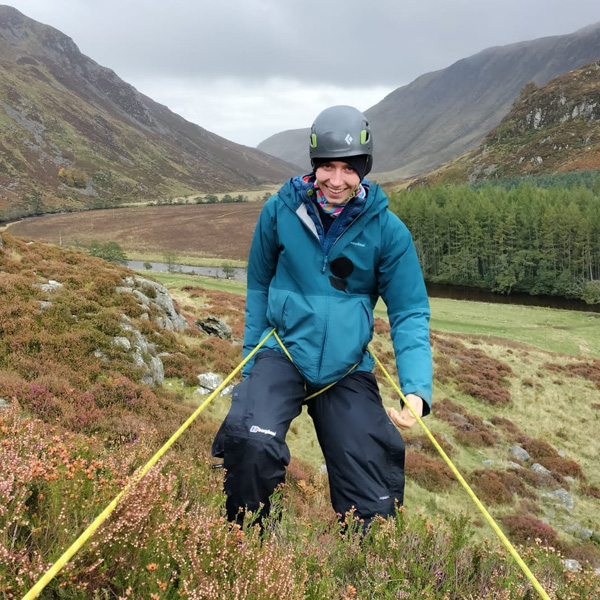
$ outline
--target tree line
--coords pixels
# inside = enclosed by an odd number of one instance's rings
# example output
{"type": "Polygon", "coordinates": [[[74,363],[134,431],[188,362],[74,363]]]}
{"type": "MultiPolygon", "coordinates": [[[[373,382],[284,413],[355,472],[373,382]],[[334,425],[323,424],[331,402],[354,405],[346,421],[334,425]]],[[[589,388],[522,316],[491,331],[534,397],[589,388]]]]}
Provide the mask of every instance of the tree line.
{"type": "Polygon", "coordinates": [[[522,292],[534,295],[550,295],[583,300],[591,304],[600,302],[600,199],[595,185],[598,179],[593,178],[574,186],[544,186],[529,182],[512,185],[486,185],[475,188],[468,185],[419,187],[390,194],[390,207],[411,230],[426,280],[430,282],[478,287],[501,293],[522,292]]]}

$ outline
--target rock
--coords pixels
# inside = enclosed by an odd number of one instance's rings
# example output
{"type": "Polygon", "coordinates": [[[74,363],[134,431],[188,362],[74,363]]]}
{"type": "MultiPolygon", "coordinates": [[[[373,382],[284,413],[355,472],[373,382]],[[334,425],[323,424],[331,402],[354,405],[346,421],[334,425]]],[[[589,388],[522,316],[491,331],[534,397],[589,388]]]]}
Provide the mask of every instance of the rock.
{"type": "Polygon", "coordinates": [[[222,320],[214,316],[209,316],[203,320],[196,320],[196,325],[209,335],[216,336],[223,339],[231,339],[232,329],[222,320]]]}
{"type": "Polygon", "coordinates": [[[223,378],[219,375],[214,373],[208,372],[210,373],[206,373],[198,375],[199,383],[201,387],[209,391],[205,393],[209,393],[217,389],[219,385],[223,382],[223,378]]]}
{"type": "MultiPolygon", "coordinates": [[[[145,337],[138,329],[134,327],[131,321],[126,315],[121,315],[121,328],[128,336],[118,336],[114,338],[111,343],[114,347],[120,348],[130,353],[132,362],[140,369],[145,369],[141,379],[142,383],[153,385],[162,385],[164,382],[164,366],[161,359],[156,354],[155,345],[147,341],[145,337]]],[[[95,355],[99,358],[105,358],[100,351],[96,351],[95,355]]]]}
{"type": "Polygon", "coordinates": [[[493,460],[489,459],[486,459],[482,461],[482,465],[486,467],[492,467],[493,465],[493,460]]]}
{"type": "Polygon", "coordinates": [[[531,470],[532,470],[537,473],[547,474],[551,474],[550,470],[549,470],[542,465],[538,463],[533,463],[531,466],[531,470]]]}
{"type": "Polygon", "coordinates": [[[579,533],[580,540],[581,539],[585,541],[591,539],[594,535],[595,534],[594,530],[587,528],[582,528],[579,533]]]}
{"type": "Polygon", "coordinates": [[[187,322],[176,310],[172,299],[168,291],[162,284],[137,276],[134,278],[137,289],[142,288],[141,292],[150,300],[148,301],[158,307],[164,314],[164,328],[171,330],[181,331],[189,327],[187,322]]]}
{"type": "Polygon", "coordinates": [[[483,425],[484,425],[488,427],[494,427],[494,425],[491,421],[487,420],[484,420],[482,421],[483,425]]]}
{"type": "Polygon", "coordinates": [[[231,395],[234,387],[233,385],[228,385],[220,392],[220,396],[227,396],[231,395]]]}
{"type": "Polygon", "coordinates": [[[550,492],[544,493],[540,496],[543,498],[548,498],[561,508],[563,508],[569,512],[573,509],[575,504],[573,499],[567,490],[562,488],[550,492]]]}
{"type": "Polygon", "coordinates": [[[522,462],[526,462],[530,460],[530,456],[528,452],[523,448],[517,445],[513,445],[510,450],[510,454],[522,462]]]}
{"type": "Polygon", "coordinates": [[[11,404],[6,400],[4,398],[0,398],[0,410],[10,408],[11,404]]]}
{"type": "Polygon", "coordinates": [[[131,343],[128,338],[124,337],[115,337],[111,342],[111,346],[118,348],[120,348],[126,350],[130,350],[131,348],[131,343]]]}
{"type": "Polygon", "coordinates": [[[509,468],[518,469],[522,469],[523,467],[519,464],[509,460],[507,463],[507,467],[509,468]]]}
{"type": "Polygon", "coordinates": [[[137,301],[144,309],[148,309],[153,306],[157,309],[159,316],[155,317],[155,322],[162,328],[172,331],[181,331],[189,327],[188,323],[177,311],[168,290],[162,285],[158,283],[142,277],[137,276],[135,277],[126,277],[123,281],[124,285],[116,287],[117,293],[128,293],[133,295],[137,301]]]}
{"type": "Polygon", "coordinates": [[[594,535],[594,531],[588,528],[584,528],[577,522],[575,522],[565,527],[565,531],[580,539],[584,541],[589,539],[594,535]]]}
{"type": "Polygon", "coordinates": [[[34,285],[36,285],[46,292],[51,292],[55,291],[64,287],[63,284],[54,280],[48,280],[48,282],[46,283],[39,283],[34,285]]]}
{"type": "Polygon", "coordinates": [[[44,301],[39,301],[40,311],[41,312],[43,312],[52,306],[52,302],[44,301]]]}
{"type": "Polygon", "coordinates": [[[0,235],[0,249],[4,247],[4,244],[3,239],[1,233],[0,235]]]}
{"type": "Polygon", "coordinates": [[[571,571],[577,571],[581,569],[581,565],[577,560],[573,559],[565,559],[564,558],[563,563],[565,569],[571,571]]]}

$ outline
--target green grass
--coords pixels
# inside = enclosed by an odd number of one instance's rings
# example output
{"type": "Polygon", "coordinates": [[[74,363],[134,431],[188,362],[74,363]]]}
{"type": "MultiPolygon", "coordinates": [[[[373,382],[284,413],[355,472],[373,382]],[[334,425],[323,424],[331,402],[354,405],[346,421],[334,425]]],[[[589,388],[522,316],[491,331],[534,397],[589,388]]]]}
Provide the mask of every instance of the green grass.
{"type": "Polygon", "coordinates": [[[600,358],[600,313],[583,312],[517,305],[499,304],[431,298],[432,315],[431,326],[433,330],[457,333],[461,333],[500,337],[532,345],[548,351],[574,355],[594,356],[600,358]]]}
{"type": "Polygon", "coordinates": [[[232,293],[246,295],[246,287],[245,283],[224,279],[220,279],[197,275],[151,271],[137,271],[142,277],[150,277],[156,280],[169,289],[180,289],[187,286],[198,286],[213,290],[224,291],[232,293]]]}
{"type": "MultiPolygon", "coordinates": [[[[201,257],[193,255],[186,255],[176,254],[176,260],[178,264],[203,267],[223,267],[225,265],[238,268],[245,268],[247,265],[246,261],[231,259],[225,259],[206,257],[201,257]]],[[[127,256],[128,260],[146,262],[150,262],[165,263],[165,258],[164,253],[153,253],[127,252],[127,256]]]]}

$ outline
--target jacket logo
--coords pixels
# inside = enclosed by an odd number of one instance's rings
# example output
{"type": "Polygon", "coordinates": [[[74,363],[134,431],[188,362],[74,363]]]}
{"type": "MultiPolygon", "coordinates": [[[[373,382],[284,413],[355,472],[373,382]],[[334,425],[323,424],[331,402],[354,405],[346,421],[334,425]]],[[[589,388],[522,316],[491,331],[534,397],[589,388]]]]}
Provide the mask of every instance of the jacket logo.
{"type": "Polygon", "coordinates": [[[349,132],[346,137],[344,139],[348,146],[350,146],[353,140],[353,139],[349,132]]]}
{"type": "Polygon", "coordinates": [[[360,247],[365,247],[365,245],[364,243],[356,242],[352,241],[354,242],[351,242],[351,245],[354,245],[360,247]]]}
{"type": "Polygon", "coordinates": [[[273,430],[265,429],[261,428],[255,425],[254,425],[250,427],[250,433],[260,433],[272,436],[276,436],[276,432],[272,431],[273,430]]]}

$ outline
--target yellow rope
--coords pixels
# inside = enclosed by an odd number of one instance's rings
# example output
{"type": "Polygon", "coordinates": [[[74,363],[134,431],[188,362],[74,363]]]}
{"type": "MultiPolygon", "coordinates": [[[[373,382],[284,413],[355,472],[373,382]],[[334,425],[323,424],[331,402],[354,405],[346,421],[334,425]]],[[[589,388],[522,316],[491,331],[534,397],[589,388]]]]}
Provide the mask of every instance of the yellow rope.
{"type": "MultiPolygon", "coordinates": [[[[243,367],[271,335],[275,336],[288,358],[293,362],[289,353],[273,328],[248,355],[210,395],[155,454],[144,467],[134,474],[130,481],[124,488],[53,565],[23,597],[22,600],[34,600],[70,559],[86,542],[115,509],[122,497],[138,482],[142,479],[206,407],[243,367]]],[[[369,348],[369,351],[380,368],[404,402],[459,481],[480,510],[541,597],[545,600],[550,600],[550,598],[491,516],[420,418],[406,399],[400,389],[379,360],[369,348]]],[[[337,383],[334,382],[306,399],[316,396],[337,383]]],[[[357,366],[353,365],[349,373],[357,366]]]]}
{"type": "Polygon", "coordinates": [[[274,332],[274,330],[265,336],[251,352],[210,395],[156,453],[141,470],[135,473],[129,482],[124,488],[102,512],[52,566],[25,595],[21,600],[31,600],[37,597],[46,586],[72,557],[86,542],[115,509],[118,503],[127,492],[142,479],[145,475],[158,461],[205,408],[221,391],[243,367],[274,332]]]}
{"type": "Polygon", "coordinates": [[[503,543],[538,593],[545,600],[551,599],[522,559],[516,550],[465,480],[442,448],[410,404],[406,400],[399,387],[379,360],[369,348],[369,352],[373,357],[377,364],[417,421],[423,429],[428,437],[452,471],[503,543]]]}
{"type": "MultiPolygon", "coordinates": [[[[357,367],[359,363],[355,363],[344,375],[340,380],[337,380],[327,385],[321,389],[314,393],[306,397],[305,396],[305,401],[313,398],[321,394],[327,390],[334,386],[342,379],[353,371],[357,367]]],[[[295,366],[294,362],[291,355],[276,332],[274,332],[274,336],[282,349],[291,363],[295,366]]],[[[306,384],[305,387],[306,390],[306,384]]]]}

